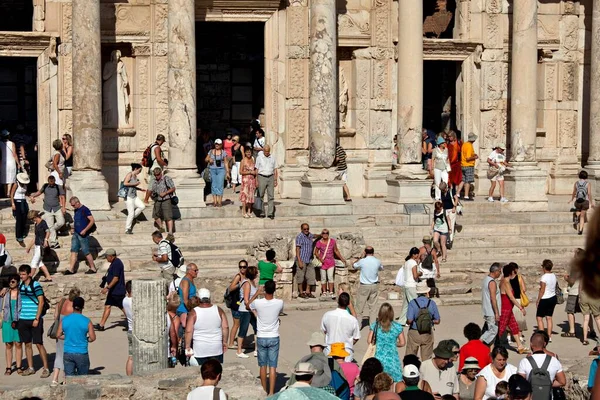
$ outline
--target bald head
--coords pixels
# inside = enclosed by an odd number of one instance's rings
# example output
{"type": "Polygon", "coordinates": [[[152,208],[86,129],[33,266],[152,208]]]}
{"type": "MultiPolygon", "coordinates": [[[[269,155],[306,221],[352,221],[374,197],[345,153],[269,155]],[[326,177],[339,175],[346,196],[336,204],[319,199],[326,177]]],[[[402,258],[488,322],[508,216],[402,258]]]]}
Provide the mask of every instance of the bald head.
{"type": "Polygon", "coordinates": [[[530,342],[530,346],[532,351],[540,351],[544,349],[545,347],[545,341],[543,335],[539,334],[535,334],[531,337],[530,342]]]}
{"type": "Polygon", "coordinates": [[[385,392],[381,392],[375,395],[374,400],[400,400],[400,399],[399,395],[393,392],[387,391],[385,392]]]}

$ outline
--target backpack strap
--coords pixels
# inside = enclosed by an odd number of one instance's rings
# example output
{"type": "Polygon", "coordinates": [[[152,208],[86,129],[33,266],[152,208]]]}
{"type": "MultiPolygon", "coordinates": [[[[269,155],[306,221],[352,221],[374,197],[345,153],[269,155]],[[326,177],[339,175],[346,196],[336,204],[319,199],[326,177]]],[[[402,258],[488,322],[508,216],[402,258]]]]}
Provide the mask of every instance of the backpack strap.
{"type": "Polygon", "coordinates": [[[419,307],[419,309],[427,309],[428,311],[429,307],[430,303],[431,303],[431,299],[429,299],[425,307],[419,307]]]}
{"type": "Polygon", "coordinates": [[[213,390],[213,400],[220,400],[220,391],[221,389],[217,387],[214,387],[213,390]]]}
{"type": "Polygon", "coordinates": [[[533,369],[539,368],[536,363],[532,356],[530,356],[526,357],[526,358],[531,365],[533,369]]]}
{"type": "Polygon", "coordinates": [[[550,356],[546,354],[545,360],[544,361],[541,367],[542,370],[547,371],[550,363],[551,361],[551,356],[550,356]]]}

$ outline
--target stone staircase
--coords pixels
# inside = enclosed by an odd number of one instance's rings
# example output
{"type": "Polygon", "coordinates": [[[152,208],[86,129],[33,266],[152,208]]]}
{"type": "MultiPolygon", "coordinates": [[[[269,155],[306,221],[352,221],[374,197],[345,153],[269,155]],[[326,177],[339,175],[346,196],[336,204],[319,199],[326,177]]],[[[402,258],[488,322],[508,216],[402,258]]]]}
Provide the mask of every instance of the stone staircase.
{"type": "MultiPolygon", "coordinates": [[[[255,218],[245,219],[240,217],[239,202],[217,209],[210,207],[184,211],[183,219],[176,223],[176,243],[181,249],[187,261],[198,263],[201,272],[198,284],[222,291],[225,283],[237,270],[237,262],[244,257],[252,264],[257,260],[249,255],[255,244],[267,238],[294,238],[302,222],[308,222],[314,234],[326,226],[334,238],[344,232],[362,236],[365,243],[373,246],[384,265],[382,298],[396,299],[394,292],[400,292],[393,284],[397,270],[402,266],[410,248],[421,245],[421,237],[429,233],[430,216],[425,213],[406,214],[403,206],[387,203],[380,199],[358,199],[346,205],[313,207],[300,205],[294,200],[277,200],[276,220],[255,218]]],[[[574,248],[583,246],[584,240],[572,227],[572,217],[564,198],[551,198],[548,212],[515,211],[515,204],[505,204],[477,201],[464,204],[464,215],[456,221],[464,228],[456,236],[453,249],[449,251],[448,261],[441,264],[441,278],[438,282],[442,304],[462,304],[480,302],[480,282],[492,262],[517,262],[531,289],[536,285],[540,262],[546,258],[553,259],[558,273],[567,267],[574,248]]],[[[115,248],[125,263],[128,278],[156,276],[158,266],[150,260],[154,247],[150,234],[155,230],[151,220],[136,223],[133,235],[124,235],[125,216],[123,203],[116,203],[111,211],[94,213],[98,227],[92,242],[96,254],[107,248],[115,248]]],[[[7,245],[16,263],[28,263],[30,258],[14,239],[14,222],[8,208],[0,211],[0,229],[8,239],[7,245]]],[[[57,295],[74,282],[90,291],[90,299],[94,300],[98,279],[81,274],[69,278],[57,273],[51,286],[56,285],[57,295]]],[[[48,261],[59,260],[57,272],[66,269],[70,246],[70,237],[60,237],[62,248],[49,252],[48,261]]],[[[315,300],[296,300],[298,307],[316,308],[315,300]]],[[[348,282],[356,284],[356,274],[349,271],[348,282]]],[[[143,212],[149,220],[151,216],[151,206],[143,212]]],[[[279,254],[279,260],[292,257],[279,254]]]]}

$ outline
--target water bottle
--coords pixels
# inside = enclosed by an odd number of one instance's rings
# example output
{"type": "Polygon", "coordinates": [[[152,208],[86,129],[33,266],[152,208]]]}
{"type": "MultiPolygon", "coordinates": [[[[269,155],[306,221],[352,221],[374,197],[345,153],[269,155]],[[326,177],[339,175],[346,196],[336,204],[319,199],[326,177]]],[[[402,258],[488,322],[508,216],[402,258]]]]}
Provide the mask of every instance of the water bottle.
{"type": "Polygon", "coordinates": [[[170,368],[175,368],[175,367],[177,364],[177,358],[175,356],[171,356],[169,359],[169,364],[170,368]]]}

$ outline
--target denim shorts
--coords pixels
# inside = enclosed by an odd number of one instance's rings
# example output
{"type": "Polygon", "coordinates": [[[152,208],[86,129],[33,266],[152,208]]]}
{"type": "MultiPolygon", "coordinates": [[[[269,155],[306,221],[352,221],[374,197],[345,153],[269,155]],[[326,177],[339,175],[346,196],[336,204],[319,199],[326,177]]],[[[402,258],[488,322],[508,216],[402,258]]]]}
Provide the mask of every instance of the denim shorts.
{"type": "Polygon", "coordinates": [[[232,315],[232,318],[235,319],[240,319],[241,315],[241,312],[237,310],[233,310],[231,311],[232,315]]]}
{"type": "Polygon", "coordinates": [[[89,236],[84,237],[75,232],[74,232],[72,236],[71,247],[71,253],[77,253],[80,251],[86,256],[90,253],[89,242],[89,236]]]}
{"type": "Polygon", "coordinates": [[[238,333],[238,338],[245,338],[247,335],[249,325],[252,325],[255,334],[257,330],[256,323],[256,318],[252,312],[240,312],[240,325],[238,333]]]}
{"type": "Polygon", "coordinates": [[[276,368],[277,366],[280,344],[280,337],[272,338],[262,338],[258,337],[257,340],[258,366],[263,368],[263,366],[276,368]]]}

